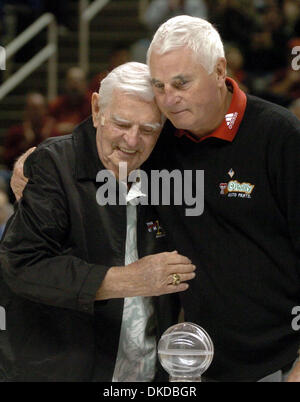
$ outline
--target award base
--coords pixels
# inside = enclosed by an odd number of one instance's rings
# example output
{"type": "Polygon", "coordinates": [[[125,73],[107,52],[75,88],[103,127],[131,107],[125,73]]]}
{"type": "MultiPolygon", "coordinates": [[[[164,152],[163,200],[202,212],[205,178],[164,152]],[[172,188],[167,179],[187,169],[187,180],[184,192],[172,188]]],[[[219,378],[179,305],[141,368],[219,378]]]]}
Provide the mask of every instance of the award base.
{"type": "Polygon", "coordinates": [[[174,376],[170,376],[169,378],[169,382],[202,382],[201,377],[202,376],[190,377],[186,377],[174,376]]]}

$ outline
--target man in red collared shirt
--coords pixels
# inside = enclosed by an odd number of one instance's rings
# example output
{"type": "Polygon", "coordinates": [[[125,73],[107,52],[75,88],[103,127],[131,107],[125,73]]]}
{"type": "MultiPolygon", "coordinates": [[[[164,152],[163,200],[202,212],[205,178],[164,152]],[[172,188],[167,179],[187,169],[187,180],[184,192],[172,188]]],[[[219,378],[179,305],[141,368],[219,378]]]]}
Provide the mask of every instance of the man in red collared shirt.
{"type": "MultiPolygon", "coordinates": [[[[148,50],[148,62],[157,103],[168,119],[157,147],[152,156],[153,168],[181,171],[183,178],[185,171],[204,170],[204,213],[189,217],[185,212],[189,200],[184,200],[183,205],[175,204],[158,206],[162,220],[178,251],[192,259],[197,267],[196,278],[189,289],[181,298],[186,320],[201,325],[211,335],[215,348],[214,359],[206,374],[208,379],[216,381],[284,381],[297,358],[300,336],[292,324],[294,307],[300,304],[300,214],[299,210],[300,196],[299,188],[300,166],[300,126],[296,118],[286,109],[246,94],[240,90],[235,81],[226,77],[226,63],[222,41],[217,31],[206,21],[199,18],[180,16],[169,20],[158,29],[148,50]]],[[[300,363],[296,363],[287,380],[300,382],[300,363]]],[[[198,188],[195,178],[192,183],[193,189],[198,188]]]]}

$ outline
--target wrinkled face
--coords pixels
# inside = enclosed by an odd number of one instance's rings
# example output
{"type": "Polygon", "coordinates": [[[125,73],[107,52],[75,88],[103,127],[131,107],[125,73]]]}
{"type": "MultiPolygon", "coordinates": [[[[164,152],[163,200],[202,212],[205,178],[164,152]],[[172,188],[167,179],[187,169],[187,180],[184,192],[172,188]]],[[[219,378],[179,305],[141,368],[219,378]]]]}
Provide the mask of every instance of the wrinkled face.
{"type": "Polygon", "coordinates": [[[220,58],[213,73],[209,74],[200,63],[196,62],[192,51],[186,47],[181,48],[159,55],[153,51],[150,60],[150,72],[152,80],[152,84],[158,106],[176,128],[185,129],[196,135],[204,135],[212,131],[220,124],[218,119],[223,110],[221,88],[224,88],[226,72],[226,60],[220,58]]]}
{"type": "Polygon", "coordinates": [[[110,104],[102,111],[99,106],[99,95],[94,92],[92,100],[93,118],[94,126],[97,130],[96,138],[98,154],[104,166],[113,172],[118,179],[119,165],[120,162],[126,162],[128,174],[133,170],[139,168],[144,161],[148,158],[156,143],[162,128],[161,113],[154,102],[147,102],[133,95],[129,95],[116,89],[113,94],[110,104]]]}

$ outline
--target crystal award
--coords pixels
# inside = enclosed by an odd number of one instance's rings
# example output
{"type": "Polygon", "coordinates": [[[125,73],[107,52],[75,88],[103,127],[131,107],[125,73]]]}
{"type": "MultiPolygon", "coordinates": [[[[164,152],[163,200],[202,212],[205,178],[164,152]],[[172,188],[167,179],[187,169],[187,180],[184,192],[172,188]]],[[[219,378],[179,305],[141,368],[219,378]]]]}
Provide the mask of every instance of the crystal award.
{"type": "Polygon", "coordinates": [[[201,382],[201,375],[205,372],[212,362],[214,350],[212,340],[205,330],[196,324],[188,322],[184,322],[172,326],[163,333],[158,344],[158,354],[161,365],[170,374],[170,382],[201,382]]]}

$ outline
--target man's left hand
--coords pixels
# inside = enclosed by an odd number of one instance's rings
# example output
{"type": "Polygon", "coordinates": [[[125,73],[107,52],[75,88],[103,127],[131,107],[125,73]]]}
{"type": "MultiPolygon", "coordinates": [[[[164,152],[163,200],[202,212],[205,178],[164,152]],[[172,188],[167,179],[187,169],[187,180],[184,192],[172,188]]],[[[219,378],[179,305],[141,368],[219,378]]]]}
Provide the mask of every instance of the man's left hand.
{"type": "Polygon", "coordinates": [[[16,162],[14,166],[13,173],[12,177],[11,178],[10,184],[17,201],[22,197],[23,193],[23,191],[28,181],[28,179],[24,176],[23,169],[24,163],[27,158],[36,148],[37,147],[33,147],[29,149],[16,161],[16,162]]]}

